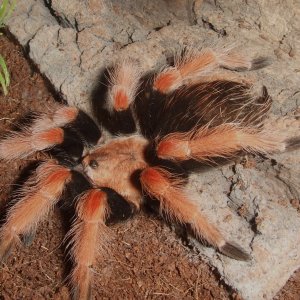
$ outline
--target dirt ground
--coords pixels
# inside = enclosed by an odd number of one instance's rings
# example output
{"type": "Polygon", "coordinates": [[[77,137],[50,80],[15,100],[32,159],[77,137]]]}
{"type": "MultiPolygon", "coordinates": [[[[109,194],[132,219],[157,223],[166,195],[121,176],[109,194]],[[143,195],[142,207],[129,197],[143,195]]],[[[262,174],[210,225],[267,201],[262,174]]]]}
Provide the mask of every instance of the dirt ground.
{"type": "MultiPolygon", "coordinates": [[[[181,241],[173,230],[156,217],[152,218],[142,214],[127,222],[116,225],[111,228],[112,233],[111,252],[104,262],[100,260],[94,267],[95,275],[93,293],[95,299],[241,299],[239,295],[230,289],[222,280],[216,272],[200,259],[195,250],[191,249],[181,241]]],[[[20,246],[15,249],[6,262],[1,266],[0,277],[0,300],[17,299],[69,299],[69,292],[65,282],[64,254],[61,245],[64,232],[59,211],[55,210],[40,226],[33,244],[29,247],[20,246]]],[[[55,97],[46,81],[42,78],[35,68],[26,60],[20,47],[5,36],[0,36],[0,52],[5,58],[11,73],[12,79],[9,95],[5,97],[0,93],[0,132],[7,130],[13,124],[14,120],[30,110],[43,111],[55,106],[55,97]]],[[[12,186],[22,168],[31,162],[33,158],[26,160],[0,164],[0,213],[3,214],[5,204],[12,186]]],[[[291,278],[275,299],[280,300],[300,299],[300,271],[297,271],[291,278]]]]}

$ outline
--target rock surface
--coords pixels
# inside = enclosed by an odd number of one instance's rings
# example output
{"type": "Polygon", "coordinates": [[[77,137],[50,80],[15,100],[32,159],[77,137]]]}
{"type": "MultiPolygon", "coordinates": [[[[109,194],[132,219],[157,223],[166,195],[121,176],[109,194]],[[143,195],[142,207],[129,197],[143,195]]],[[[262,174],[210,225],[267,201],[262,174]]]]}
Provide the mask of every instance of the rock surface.
{"type": "MultiPolygon", "coordinates": [[[[139,61],[144,70],[157,68],[166,62],[167,56],[184,45],[226,45],[237,44],[243,52],[253,56],[267,56],[272,58],[273,62],[271,66],[249,75],[255,77],[267,87],[274,101],[270,123],[293,136],[300,133],[299,121],[295,117],[299,115],[300,97],[300,38],[300,6],[299,1],[260,0],[248,1],[194,1],[190,0],[116,1],[96,1],[20,0],[14,14],[9,23],[9,29],[24,47],[33,61],[68,103],[89,110],[91,93],[103,69],[118,59],[128,56],[139,61]]],[[[225,282],[238,291],[244,299],[272,299],[289,277],[300,265],[300,226],[299,203],[300,173],[300,150],[264,159],[249,157],[233,166],[227,166],[191,176],[190,187],[199,193],[199,202],[205,214],[220,228],[228,239],[237,242],[250,252],[253,258],[249,263],[238,262],[218,254],[211,248],[204,247],[195,241],[191,241],[207,261],[218,269],[225,282]]]]}

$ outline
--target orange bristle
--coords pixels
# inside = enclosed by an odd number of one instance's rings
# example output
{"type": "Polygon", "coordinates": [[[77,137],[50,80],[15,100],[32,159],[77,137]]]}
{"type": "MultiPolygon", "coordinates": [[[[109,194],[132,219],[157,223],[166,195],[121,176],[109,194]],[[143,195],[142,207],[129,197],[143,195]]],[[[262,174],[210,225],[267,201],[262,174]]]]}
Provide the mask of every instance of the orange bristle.
{"type": "Polygon", "coordinates": [[[229,157],[238,151],[243,150],[252,153],[263,153],[274,152],[282,150],[285,145],[281,136],[273,135],[266,131],[247,127],[243,128],[233,124],[225,124],[209,129],[199,130],[195,136],[190,142],[190,145],[192,156],[199,160],[211,157],[229,157]]]}
{"type": "Polygon", "coordinates": [[[156,150],[158,157],[165,159],[174,158],[182,159],[186,159],[189,155],[190,154],[189,143],[187,140],[181,139],[179,137],[172,135],[168,136],[170,137],[165,137],[165,138],[161,140],[157,146],[156,150]]]}
{"type": "Polygon", "coordinates": [[[212,51],[206,50],[204,50],[194,57],[187,59],[187,62],[183,61],[182,66],[181,64],[178,68],[183,78],[187,77],[185,76],[190,76],[197,72],[201,71],[205,71],[206,67],[210,69],[217,66],[216,60],[216,56],[214,55],[212,51]]]}
{"type": "Polygon", "coordinates": [[[163,194],[163,193],[168,187],[168,180],[166,180],[158,168],[147,168],[141,172],[141,181],[143,185],[147,190],[150,189],[156,194],[163,194]]]}
{"type": "Polygon", "coordinates": [[[117,91],[114,96],[114,109],[117,111],[121,111],[127,109],[129,105],[127,94],[121,89],[117,91]]]}
{"type": "Polygon", "coordinates": [[[283,137],[278,134],[277,135],[271,134],[267,131],[249,127],[241,127],[236,124],[227,123],[211,128],[205,127],[201,128],[196,131],[192,131],[184,134],[180,133],[173,133],[161,140],[157,147],[157,153],[160,158],[178,160],[187,160],[191,158],[197,160],[204,161],[219,157],[227,158],[242,150],[252,153],[264,153],[280,151],[284,149],[285,145],[283,137]]]}
{"type": "Polygon", "coordinates": [[[53,128],[48,130],[32,133],[26,128],[23,133],[15,132],[9,135],[4,139],[0,143],[0,158],[8,160],[18,158],[23,158],[30,155],[36,151],[44,150],[56,145],[62,143],[64,138],[64,133],[63,129],[59,128],[53,128]]]}
{"type": "Polygon", "coordinates": [[[12,134],[5,139],[0,142],[0,158],[2,159],[6,159],[8,160],[18,158],[22,158],[26,156],[32,152],[31,142],[30,141],[30,137],[25,135],[12,134]]]}
{"type": "Polygon", "coordinates": [[[173,178],[171,174],[164,170],[159,168],[146,168],[141,175],[141,182],[144,189],[149,195],[153,196],[160,201],[160,209],[168,216],[172,219],[174,219],[182,223],[190,224],[196,235],[201,238],[202,237],[212,245],[218,247],[224,245],[224,240],[221,234],[214,226],[207,222],[206,218],[201,213],[201,212],[197,206],[195,201],[191,201],[186,190],[178,185],[182,182],[177,178],[173,178]]]}
{"type": "Polygon", "coordinates": [[[127,109],[134,100],[138,91],[140,83],[141,70],[137,64],[132,60],[128,58],[125,58],[115,65],[109,72],[110,87],[108,92],[108,96],[107,109],[112,110],[121,111],[127,109]]]}
{"type": "Polygon", "coordinates": [[[82,201],[79,202],[78,207],[78,214],[81,219],[88,222],[89,221],[98,221],[98,222],[104,219],[106,212],[106,193],[96,189],[93,189],[83,196],[82,201]]]}
{"type": "Polygon", "coordinates": [[[173,85],[177,83],[180,79],[180,75],[176,69],[172,70],[169,70],[158,75],[154,82],[153,86],[155,90],[157,90],[164,94],[169,92],[172,89],[173,85]]]}
{"type": "Polygon", "coordinates": [[[74,107],[69,107],[65,106],[60,108],[54,113],[53,120],[55,124],[55,126],[59,127],[71,122],[75,120],[78,115],[78,109],[74,107]]]}
{"type": "Polygon", "coordinates": [[[59,144],[63,142],[64,134],[63,130],[60,128],[55,128],[42,132],[39,133],[34,136],[37,140],[42,140],[49,143],[50,144],[59,144]]]}
{"type": "Polygon", "coordinates": [[[95,261],[100,251],[102,255],[107,245],[108,235],[108,231],[104,223],[107,215],[107,208],[106,193],[96,189],[92,189],[80,196],[76,209],[78,218],[77,216],[67,237],[71,237],[70,245],[71,247],[71,256],[74,261],[74,268],[70,275],[70,282],[73,293],[75,299],[90,299],[92,274],[91,268],[95,261]]]}
{"type": "Polygon", "coordinates": [[[70,170],[62,167],[63,168],[59,168],[52,173],[50,173],[48,177],[45,180],[43,184],[48,188],[50,193],[52,194],[57,192],[57,188],[61,186],[61,184],[67,180],[70,176],[70,170]]]}
{"type": "Polygon", "coordinates": [[[199,131],[195,138],[190,142],[192,155],[197,159],[207,159],[211,157],[227,157],[238,151],[242,149],[242,148],[237,141],[237,136],[238,130],[233,126],[226,124],[219,126],[215,128],[209,129],[205,128],[199,131]]]}
{"type": "Polygon", "coordinates": [[[29,179],[22,188],[17,196],[18,202],[9,210],[7,220],[3,226],[3,230],[1,234],[5,233],[9,236],[17,236],[28,232],[36,227],[39,222],[51,209],[58,201],[64,189],[65,185],[71,178],[71,174],[70,170],[56,164],[52,161],[41,164],[38,168],[35,176],[29,179]]]}

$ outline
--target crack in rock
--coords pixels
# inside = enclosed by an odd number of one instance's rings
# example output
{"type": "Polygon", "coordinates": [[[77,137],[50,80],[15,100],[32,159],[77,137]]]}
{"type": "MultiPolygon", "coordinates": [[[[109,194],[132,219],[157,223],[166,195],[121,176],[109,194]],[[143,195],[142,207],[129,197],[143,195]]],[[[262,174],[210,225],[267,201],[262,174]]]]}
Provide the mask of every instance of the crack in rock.
{"type": "Polygon", "coordinates": [[[56,20],[59,25],[64,28],[69,28],[76,29],[76,23],[73,25],[67,18],[67,17],[62,15],[55,11],[55,10],[52,6],[52,0],[44,0],[45,6],[46,7],[47,7],[50,13],[56,20]]]}
{"type": "Polygon", "coordinates": [[[224,28],[218,29],[213,24],[203,17],[202,20],[204,28],[208,28],[213,31],[217,33],[218,35],[223,37],[227,35],[227,33],[225,29],[224,28]]]}

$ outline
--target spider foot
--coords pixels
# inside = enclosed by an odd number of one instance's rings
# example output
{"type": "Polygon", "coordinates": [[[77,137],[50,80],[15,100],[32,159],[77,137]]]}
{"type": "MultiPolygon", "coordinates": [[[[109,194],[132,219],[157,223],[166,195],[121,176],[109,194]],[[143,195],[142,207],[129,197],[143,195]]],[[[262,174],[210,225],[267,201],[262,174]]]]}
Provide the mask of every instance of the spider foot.
{"type": "Polygon", "coordinates": [[[18,240],[15,236],[12,236],[6,233],[7,234],[2,234],[0,242],[0,263],[3,262],[5,262],[12,250],[14,245],[15,245],[18,240]]]}
{"type": "Polygon", "coordinates": [[[256,70],[261,69],[268,66],[273,63],[269,57],[258,57],[254,59],[251,62],[251,66],[250,70],[256,70]]]}
{"type": "Polygon", "coordinates": [[[251,260],[251,256],[242,248],[237,244],[233,242],[226,242],[225,245],[222,246],[218,248],[219,251],[225,255],[231,258],[242,261],[247,261],[251,260]]]}

